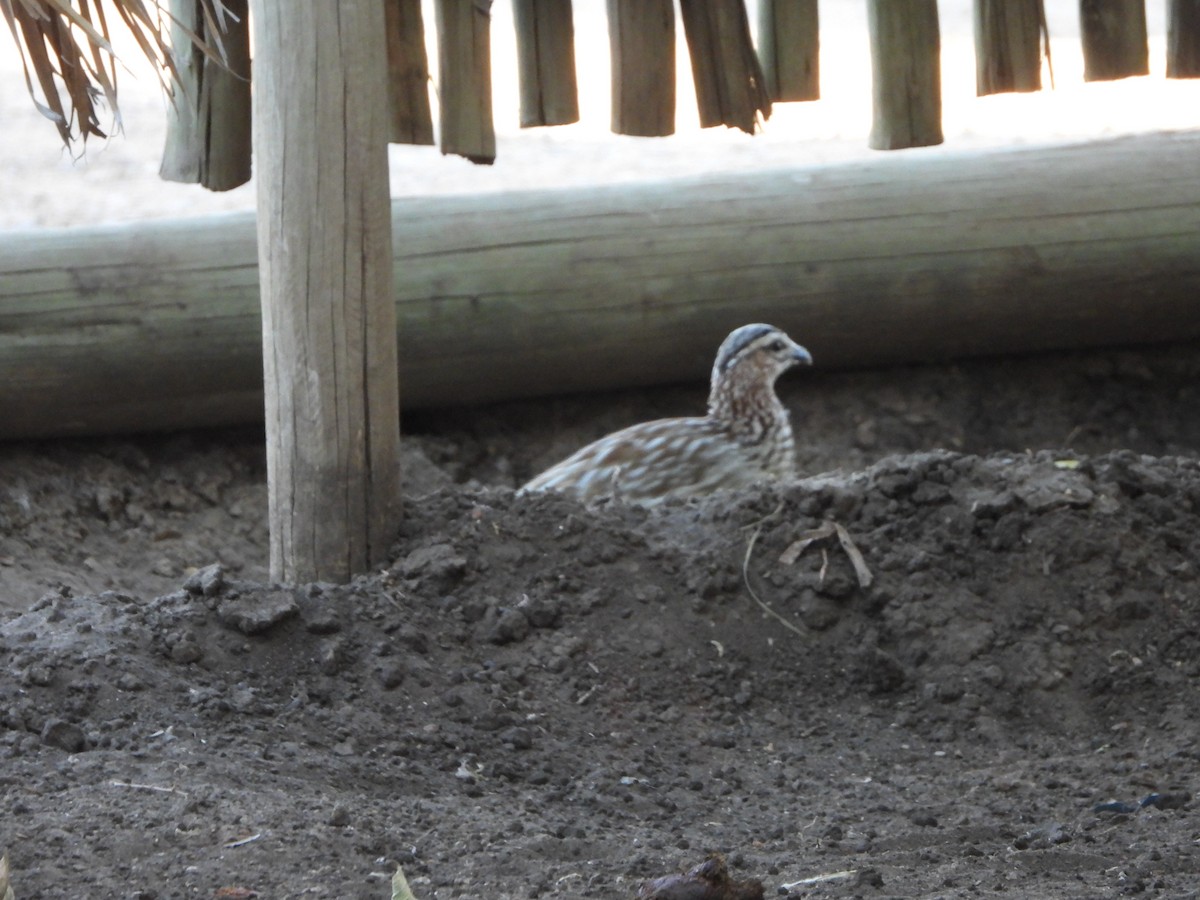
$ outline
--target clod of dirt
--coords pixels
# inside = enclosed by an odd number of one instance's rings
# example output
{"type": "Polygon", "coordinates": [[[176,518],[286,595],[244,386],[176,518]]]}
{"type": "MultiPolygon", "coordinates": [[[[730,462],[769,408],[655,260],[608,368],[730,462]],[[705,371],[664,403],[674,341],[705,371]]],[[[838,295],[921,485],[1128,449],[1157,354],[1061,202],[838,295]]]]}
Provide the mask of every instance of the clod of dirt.
{"type": "Polygon", "coordinates": [[[297,614],[299,609],[295,599],[290,591],[276,590],[253,597],[242,597],[232,598],[222,603],[218,609],[218,617],[221,623],[246,635],[261,634],[297,614]]]}
{"type": "Polygon", "coordinates": [[[83,729],[77,725],[56,719],[51,719],[46,721],[41,733],[41,738],[44,744],[63,750],[69,753],[78,753],[87,749],[87,739],[83,729]]]}
{"type": "Polygon", "coordinates": [[[664,876],[645,883],[641,887],[637,896],[641,900],[763,900],[764,890],[762,883],[756,879],[736,882],[730,877],[725,860],[720,854],[711,854],[706,860],[683,874],[664,876]]]}
{"type": "Polygon", "coordinates": [[[225,574],[224,567],[217,562],[197,570],[186,579],[182,586],[185,591],[195,595],[212,596],[220,593],[225,584],[225,574]]]}

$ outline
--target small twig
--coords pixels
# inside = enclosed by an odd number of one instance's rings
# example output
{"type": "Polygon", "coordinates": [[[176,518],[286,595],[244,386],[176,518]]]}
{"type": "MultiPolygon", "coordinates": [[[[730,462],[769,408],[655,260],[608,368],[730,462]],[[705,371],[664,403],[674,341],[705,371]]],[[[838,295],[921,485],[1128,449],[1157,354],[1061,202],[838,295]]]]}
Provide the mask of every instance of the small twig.
{"type": "Polygon", "coordinates": [[[224,848],[229,849],[240,847],[258,840],[262,837],[262,832],[240,839],[228,842],[223,845],[224,848]]]}
{"type": "Polygon", "coordinates": [[[754,546],[763,529],[761,521],[749,539],[742,566],[743,579],[747,590],[754,601],[768,614],[773,617],[788,629],[802,637],[807,637],[806,633],[773,609],[758,596],[751,584],[749,576],[749,565],[754,546]]]}
{"type": "Polygon", "coordinates": [[[115,780],[110,782],[110,786],[132,789],[149,791],[163,793],[175,793],[187,797],[187,793],[177,788],[138,783],[123,782],[115,780]]]}
{"type": "Polygon", "coordinates": [[[845,870],[816,876],[789,883],[783,884],[780,887],[789,891],[799,887],[809,886],[835,880],[848,878],[856,874],[858,870],[845,870]]]}
{"type": "Polygon", "coordinates": [[[741,530],[746,531],[753,529],[761,530],[763,526],[780,515],[785,505],[781,500],[773,511],[763,516],[756,521],[750,524],[741,527],[741,530]]]}
{"type": "Polygon", "coordinates": [[[576,699],[576,705],[585,705],[598,689],[598,685],[594,685],[591,686],[582,694],[576,699]]]}

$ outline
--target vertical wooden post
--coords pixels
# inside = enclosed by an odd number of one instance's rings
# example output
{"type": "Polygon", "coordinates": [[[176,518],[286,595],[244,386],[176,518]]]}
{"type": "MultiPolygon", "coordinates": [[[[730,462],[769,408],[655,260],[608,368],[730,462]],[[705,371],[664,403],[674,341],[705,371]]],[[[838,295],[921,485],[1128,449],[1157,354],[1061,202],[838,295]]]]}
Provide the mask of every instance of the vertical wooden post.
{"type": "Polygon", "coordinates": [[[1028,92],[1041,90],[1041,42],[1045,20],[1043,0],[974,0],[974,24],[976,56],[977,96],[1005,92],[1028,92]]]}
{"type": "Polygon", "coordinates": [[[387,132],[386,55],[383,6],[376,0],[284,4],[271,0],[254,0],[255,69],[254,140],[258,188],[258,240],[262,309],[272,578],[284,582],[343,581],[384,561],[396,531],[399,510],[397,353],[386,142],[387,132]]]}
{"type": "Polygon", "coordinates": [[[1084,81],[1113,80],[1149,74],[1147,29],[1144,0],[1080,0],[1081,37],[1085,66],[1084,81]]]}
{"type": "Polygon", "coordinates": [[[248,0],[224,0],[222,22],[224,30],[212,34],[197,0],[170,0],[172,57],[181,83],[173,86],[173,101],[168,111],[168,129],[159,176],[166,180],[200,184],[212,191],[229,190],[247,182],[251,175],[251,107],[248,0]],[[221,49],[224,66],[197,48],[188,32],[221,49]]]}
{"type": "Polygon", "coordinates": [[[574,48],[574,33],[571,0],[512,0],[517,40],[520,93],[520,127],[548,126],[570,124],[579,120],[574,48]]]}
{"type": "Polygon", "coordinates": [[[770,98],[778,102],[811,101],[819,99],[819,17],[817,0],[759,0],[758,39],[759,55],[770,98]]]}
{"type": "Polygon", "coordinates": [[[771,104],[764,78],[753,44],[744,0],[681,0],[681,12],[691,59],[701,127],[710,127],[723,124],[754,134],[760,111],[764,119],[771,116],[771,104]]]}
{"type": "Polygon", "coordinates": [[[607,12],[609,25],[612,87],[611,129],[614,133],[641,136],[665,136],[673,134],[675,129],[675,25],[673,0],[608,0],[607,12]]]}
{"type": "Polygon", "coordinates": [[[496,153],[492,103],[490,53],[490,16],[491,0],[435,0],[438,35],[441,153],[460,155],[477,164],[491,165],[494,161],[496,153]]]}
{"type": "Polygon", "coordinates": [[[873,78],[873,125],[869,140],[870,148],[885,150],[940,144],[943,140],[941,121],[940,70],[940,32],[936,0],[868,0],[868,18],[871,46],[873,78]]]}
{"type": "Polygon", "coordinates": [[[388,71],[389,127],[388,142],[423,145],[434,144],[434,136],[429,95],[429,74],[421,0],[384,0],[388,71]]]}
{"type": "Polygon", "coordinates": [[[1166,76],[1170,78],[1193,78],[1200,77],[1200,0],[1169,0],[1168,15],[1168,39],[1166,76]]]}

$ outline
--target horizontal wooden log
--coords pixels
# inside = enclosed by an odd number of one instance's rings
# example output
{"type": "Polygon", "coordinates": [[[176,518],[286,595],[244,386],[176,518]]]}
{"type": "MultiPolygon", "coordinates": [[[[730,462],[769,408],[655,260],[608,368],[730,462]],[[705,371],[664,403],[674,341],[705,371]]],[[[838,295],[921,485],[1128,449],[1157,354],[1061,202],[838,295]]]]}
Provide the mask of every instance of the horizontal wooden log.
{"type": "MultiPolygon", "coordinates": [[[[706,378],[715,346],[732,327],[755,320],[778,323],[811,349],[820,368],[867,366],[966,356],[1200,338],[1200,165],[1200,132],[1129,138],[1095,144],[954,156],[893,156],[839,166],[631,186],[395,201],[393,209],[402,403],[411,408],[706,378]]],[[[193,220],[0,235],[0,435],[20,437],[154,430],[260,421],[262,414],[262,369],[254,220],[244,213],[193,220]]]]}

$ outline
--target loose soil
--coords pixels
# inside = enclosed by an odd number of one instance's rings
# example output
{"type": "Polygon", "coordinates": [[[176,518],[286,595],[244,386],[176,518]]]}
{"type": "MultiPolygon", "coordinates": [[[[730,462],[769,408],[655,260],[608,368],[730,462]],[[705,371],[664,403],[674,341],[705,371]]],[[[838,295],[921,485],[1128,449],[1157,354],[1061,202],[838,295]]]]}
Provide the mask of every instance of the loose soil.
{"type": "Polygon", "coordinates": [[[718,851],[736,880],[761,879],[768,897],[1200,897],[1200,817],[1194,797],[1200,760],[1200,394],[1200,347],[1166,347],[843,374],[789,375],[781,390],[796,419],[805,477],[796,483],[655,509],[583,508],[558,496],[514,496],[513,486],[582,443],[623,424],[703,407],[703,385],[427,414],[404,421],[408,502],[389,565],[348,585],[273,586],[266,582],[265,463],[257,430],[0,445],[0,720],[4,829],[17,898],[387,898],[398,866],[419,898],[635,897],[642,882],[691,868],[718,851]],[[850,541],[809,537],[826,521],[842,525],[850,541]],[[854,547],[871,575],[854,571],[854,547]]]}

